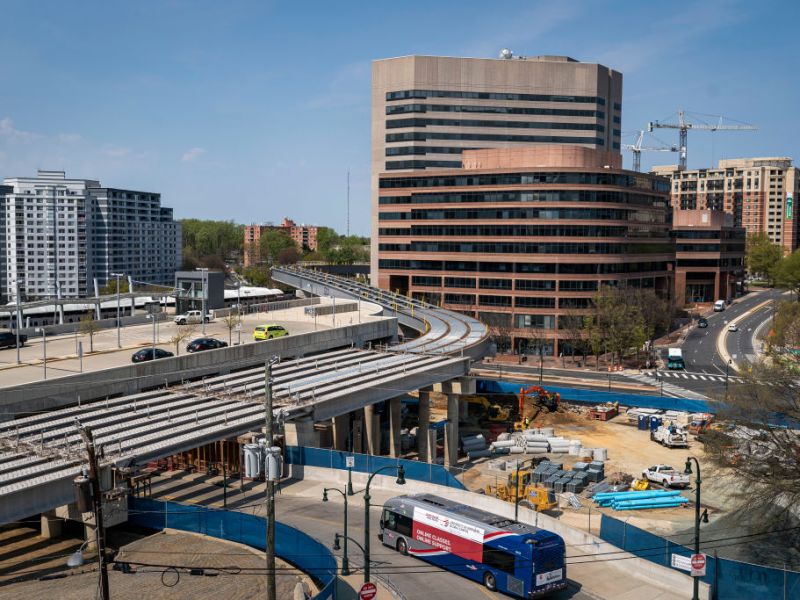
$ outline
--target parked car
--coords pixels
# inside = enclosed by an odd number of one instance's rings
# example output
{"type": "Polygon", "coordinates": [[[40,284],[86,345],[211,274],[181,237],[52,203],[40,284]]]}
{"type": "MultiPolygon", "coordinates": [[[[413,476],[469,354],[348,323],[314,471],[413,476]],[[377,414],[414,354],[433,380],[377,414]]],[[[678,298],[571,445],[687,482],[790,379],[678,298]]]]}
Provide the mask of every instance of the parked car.
{"type": "Polygon", "coordinates": [[[228,347],[227,343],[216,339],[207,337],[205,338],[198,338],[190,342],[186,347],[186,351],[191,353],[201,351],[221,348],[228,347]]]}
{"type": "Polygon", "coordinates": [[[700,317],[698,320],[698,328],[707,328],[708,326],[708,321],[705,317],[700,317]]]}
{"type": "Polygon", "coordinates": [[[285,336],[289,334],[288,330],[281,325],[271,324],[267,324],[255,327],[253,334],[253,339],[257,341],[260,340],[266,340],[285,336]]]}
{"type": "Polygon", "coordinates": [[[738,328],[737,324],[733,323],[731,323],[730,325],[729,323],[728,330],[730,332],[737,332],[738,330],[738,328]]]}
{"type": "Polygon", "coordinates": [[[653,465],[642,472],[642,477],[647,480],[661,484],[664,488],[673,488],[680,487],[685,488],[689,486],[690,482],[689,476],[672,468],[670,465],[653,465]]]}
{"type": "MultiPolygon", "coordinates": [[[[17,340],[16,333],[9,331],[5,332],[0,332],[0,348],[15,348],[17,344],[17,340]]],[[[27,336],[20,334],[19,339],[20,347],[24,346],[27,340],[27,336]]]]}
{"type": "Polygon", "coordinates": [[[715,302],[713,308],[714,312],[721,312],[725,310],[726,303],[725,300],[720,299],[715,302]]]}
{"type": "Polygon", "coordinates": [[[132,356],[132,362],[137,363],[149,361],[156,359],[160,359],[164,358],[173,357],[174,353],[158,348],[155,349],[151,348],[145,348],[135,352],[132,356]]]}
{"type": "MultiPolygon", "coordinates": [[[[179,325],[194,324],[200,324],[203,320],[202,316],[202,311],[198,310],[192,310],[182,314],[178,315],[174,318],[174,322],[179,325]]],[[[207,323],[214,320],[213,314],[209,312],[205,317],[205,322],[207,323]]]]}
{"type": "Polygon", "coordinates": [[[651,440],[659,443],[664,446],[671,448],[680,447],[688,447],[688,435],[686,430],[673,424],[661,426],[650,434],[651,440]]]}

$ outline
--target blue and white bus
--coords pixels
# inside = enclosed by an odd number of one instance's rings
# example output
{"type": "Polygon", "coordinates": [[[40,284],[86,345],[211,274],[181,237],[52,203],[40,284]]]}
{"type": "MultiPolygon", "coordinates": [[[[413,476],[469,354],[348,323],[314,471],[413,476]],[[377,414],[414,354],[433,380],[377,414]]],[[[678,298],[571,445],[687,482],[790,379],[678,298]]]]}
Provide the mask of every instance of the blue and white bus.
{"type": "Polygon", "coordinates": [[[430,494],[396,496],[384,504],[381,520],[381,542],[401,553],[413,555],[442,568],[484,584],[488,589],[521,598],[533,598],[543,596],[565,588],[567,584],[564,540],[556,534],[430,494]]]}

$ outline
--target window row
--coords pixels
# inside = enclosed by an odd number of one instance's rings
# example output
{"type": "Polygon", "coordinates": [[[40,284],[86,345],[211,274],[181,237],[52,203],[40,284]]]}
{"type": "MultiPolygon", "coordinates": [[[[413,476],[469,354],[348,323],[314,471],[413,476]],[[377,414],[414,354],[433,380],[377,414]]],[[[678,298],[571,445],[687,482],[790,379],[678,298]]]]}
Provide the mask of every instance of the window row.
{"type": "Polygon", "coordinates": [[[603,138],[590,137],[570,136],[526,135],[498,134],[463,133],[429,132],[412,131],[408,132],[386,134],[385,139],[386,143],[409,141],[444,140],[487,141],[509,142],[544,143],[592,144],[601,146],[605,143],[603,138]]]}
{"type": "Polygon", "coordinates": [[[457,90],[401,90],[386,92],[386,101],[394,101],[408,99],[447,98],[485,99],[513,101],[559,102],[580,103],[592,103],[604,106],[606,102],[603,97],[564,95],[540,94],[528,94],[493,92],[480,92],[457,90]]]}
{"type": "MultiPolygon", "coordinates": [[[[480,237],[610,237],[624,238],[629,236],[629,228],[625,226],[590,226],[568,225],[467,225],[438,226],[434,225],[414,225],[407,229],[393,235],[480,237]]],[[[379,235],[389,235],[381,229],[379,235]]]]}
{"type": "Polygon", "coordinates": [[[472,119],[445,119],[423,118],[390,119],[385,124],[387,129],[414,128],[433,126],[456,127],[482,127],[537,129],[549,129],[605,132],[605,126],[592,123],[576,123],[529,121],[508,121],[472,119]]]}
{"type": "Polygon", "coordinates": [[[410,244],[379,244],[379,252],[401,252],[466,253],[497,254],[605,254],[609,255],[624,254],[669,254],[673,252],[673,246],[668,243],[657,243],[652,241],[637,244],[625,243],[618,244],[602,243],[543,243],[503,242],[429,242],[415,241],[410,244]]]}
{"type": "Polygon", "coordinates": [[[528,202],[563,202],[631,204],[645,206],[666,207],[666,197],[659,195],[654,195],[617,191],[593,190],[533,190],[529,191],[441,193],[420,193],[407,196],[379,196],[379,204],[384,205],[475,203],[528,202]]]}
{"type": "Polygon", "coordinates": [[[585,117],[601,119],[605,119],[605,112],[592,110],[543,108],[537,107],[515,107],[468,105],[449,105],[413,103],[415,104],[394,105],[386,107],[386,115],[406,114],[436,112],[457,112],[491,114],[508,114],[554,116],[577,117],[585,117]]]}
{"type": "MultiPolygon", "coordinates": [[[[399,269],[406,270],[484,273],[564,274],[575,275],[595,275],[637,273],[666,272],[671,269],[672,261],[659,261],[608,263],[543,263],[539,262],[523,263],[497,262],[387,259],[379,259],[379,269],[399,269]]],[[[446,278],[445,286],[456,287],[456,285],[448,283],[446,278]]],[[[711,266],[718,264],[718,261],[709,261],[711,266]]]]}
{"type": "Polygon", "coordinates": [[[631,222],[640,224],[647,223],[658,225],[666,225],[667,217],[671,216],[663,210],[644,210],[603,208],[591,209],[576,208],[550,209],[524,208],[500,208],[494,209],[415,209],[409,212],[379,212],[379,221],[406,220],[507,220],[511,219],[566,220],[598,220],[607,221],[611,220],[631,222]]]}

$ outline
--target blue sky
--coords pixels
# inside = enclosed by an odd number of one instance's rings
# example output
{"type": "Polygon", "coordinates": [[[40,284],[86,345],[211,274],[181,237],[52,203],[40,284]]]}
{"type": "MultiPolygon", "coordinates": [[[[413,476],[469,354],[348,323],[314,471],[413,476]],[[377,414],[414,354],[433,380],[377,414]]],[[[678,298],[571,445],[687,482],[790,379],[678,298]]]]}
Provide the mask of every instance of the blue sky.
{"type": "MultiPolygon", "coordinates": [[[[575,0],[393,2],[143,0],[63,1],[1,0],[0,11],[4,25],[0,40],[0,177],[33,174],[37,168],[65,169],[71,177],[98,178],[107,185],[161,192],[178,217],[230,219],[240,222],[279,220],[286,215],[302,222],[345,228],[346,170],[351,169],[351,232],[366,234],[369,230],[370,61],[409,53],[493,57],[505,46],[520,54],[566,54],[583,61],[604,63],[624,74],[623,132],[632,134],[649,120],[670,118],[681,107],[696,113],[718,114],[760,126],[757,133],[689,133],[689,167],[708,166],[718,158],[759,155],[799,157],[800,124],[795,106],[799,95],[797,33],[800,2],[768,0],[757,3],[733,0],[667,2],[575,0]]],[[[675,163],[672,153],[644,153],[643,166],[675,163]]],[[[666,142],[676,142],[677,132],[662,129],[655,134],[666,142]]]]}

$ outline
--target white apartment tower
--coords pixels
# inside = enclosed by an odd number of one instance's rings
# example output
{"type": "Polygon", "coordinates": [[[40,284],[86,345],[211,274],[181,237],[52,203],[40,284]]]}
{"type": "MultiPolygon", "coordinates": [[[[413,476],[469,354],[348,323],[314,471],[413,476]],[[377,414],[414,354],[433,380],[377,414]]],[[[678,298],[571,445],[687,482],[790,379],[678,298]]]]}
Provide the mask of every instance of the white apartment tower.
{"type": "Polygon", "coordinates": [[[36,177],[6,178],[0,192],[0,295],[8,301],[14,299],[17,283],[23,300],[94,295],[93,278],[104,286],[113,271],[130,275],[134,280],[170,285],[180,262],[181,246],[180,225],[172,219],[172,210],[160,207],[160,194],[105,188],[97,180],[67,179],[63,171],[39,171],[36,177]]]}

